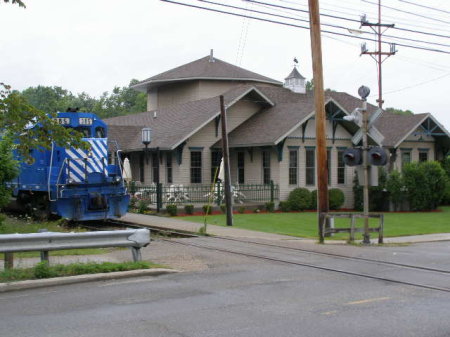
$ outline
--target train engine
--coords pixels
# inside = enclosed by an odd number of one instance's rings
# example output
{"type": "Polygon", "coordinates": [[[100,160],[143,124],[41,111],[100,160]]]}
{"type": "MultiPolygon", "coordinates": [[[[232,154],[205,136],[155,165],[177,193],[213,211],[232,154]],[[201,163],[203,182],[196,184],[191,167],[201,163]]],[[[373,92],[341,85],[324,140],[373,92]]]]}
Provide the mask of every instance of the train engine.
{"type": "Polygon", "coordinates": [[[87,151],[76,148],[64,148],[53,144],[51,150],[33,150],[31,154],[34,159],[32,164],[21,163],[19,176],[8,184],[12,189],[18,207],[39,218],[44,218],[51,214],[55,214],[66,219],[82,221],[119,218],[127,212],[129,201],[129,197],[123,179],[119,153],[117,153],[118,165],[108,164],[108,150],[107,125],[93,113],[85,113],[71,110],[67,112],[59,112],[55,118],[55,122],[68,128],[73,128],[83,134],[83,140],[89,143],[90,147],[87,151]]]}

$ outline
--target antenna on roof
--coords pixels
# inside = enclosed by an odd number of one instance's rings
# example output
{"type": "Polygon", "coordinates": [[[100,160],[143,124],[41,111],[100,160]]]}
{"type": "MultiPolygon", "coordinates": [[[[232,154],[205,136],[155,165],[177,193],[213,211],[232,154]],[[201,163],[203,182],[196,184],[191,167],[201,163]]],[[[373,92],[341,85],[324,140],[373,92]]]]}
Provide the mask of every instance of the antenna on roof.
{"type": "Polygon", "coordinates": [[[211,63],[215,62],[213,54],[213,49],[210,50],[210,55],[209,62],[211,63]]]}

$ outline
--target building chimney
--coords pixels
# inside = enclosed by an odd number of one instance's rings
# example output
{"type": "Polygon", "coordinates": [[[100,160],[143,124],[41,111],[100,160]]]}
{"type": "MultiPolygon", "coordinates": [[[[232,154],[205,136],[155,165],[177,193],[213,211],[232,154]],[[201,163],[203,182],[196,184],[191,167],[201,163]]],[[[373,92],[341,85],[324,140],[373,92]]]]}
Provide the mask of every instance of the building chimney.
{"type": "Polygon", "coordinates": [[[211,63],[215,62],[215,60],[213,54],[213,49],[211,49],[210,52],[209,62],[211,63]]]}

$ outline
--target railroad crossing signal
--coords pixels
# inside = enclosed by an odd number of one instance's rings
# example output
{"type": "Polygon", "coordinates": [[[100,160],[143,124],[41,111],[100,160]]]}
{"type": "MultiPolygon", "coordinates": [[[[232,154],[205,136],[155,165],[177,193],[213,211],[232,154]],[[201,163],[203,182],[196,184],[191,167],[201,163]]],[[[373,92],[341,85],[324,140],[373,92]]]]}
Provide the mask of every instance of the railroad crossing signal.
{"type": "Polygon", "coordinates": [[[346,166],[357,166],[362,164],[362,153],[361,149],[353,148],[349,148],[344,151],[343,156],[343,160],[346,166]]]}
{"type": "Polygon", "coordinates": [[[386,165],[387,161],[387,157],[386,153],[384,149],[380,147],[374,147],[369,150],[368,155],[369,162],[371,165],[378,166],[382,166],[386,165]]]}
{"type": "MultiPolygon", "coordinates": [[[[358,148],[349,148],[344,151],[343,156],[343,160],[346,166],[360,166],[363,162],[363,153],[362,149],[358,148]]],[[[368,164],[375,166],[382,166],[386,165],[387,161],[387,155],[385,151],[382,147],[372,147],[368,152],[368,164]]]]}

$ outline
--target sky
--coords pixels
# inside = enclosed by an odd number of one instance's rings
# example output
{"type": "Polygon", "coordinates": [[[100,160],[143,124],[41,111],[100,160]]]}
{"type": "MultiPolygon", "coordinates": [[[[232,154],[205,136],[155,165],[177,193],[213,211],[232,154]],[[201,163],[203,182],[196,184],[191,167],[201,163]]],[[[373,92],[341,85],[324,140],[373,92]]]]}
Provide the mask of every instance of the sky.
{"type": "MultiPolygon", "coordinates": [[[[3,29],[0,35],[0,80],[18,90],[39,85],[63,87],[75,94],[84,92],[97,97],[117,86],[127,86],[132,78],[141,80],[208,55],[213,48],[215,57],[282,82],[292,69],[294,56],[299,60],[298,69],[307,80],[312,78],[311,48],[308,30],[210,12],[154,0],[121,1],[117,0],[42,0],[38,1],[26,0],[27,9],[0,2],[0,21],[3,29]]],[[[450,131],[450,54],[426,51],[397,46],[397,53],[383,61],[383,77],[384,107],[393,107],[418,113],[431,112],[446,129],[450,131]]],[[[360,40],[322,33],[322,45],[325,88],[346,92],[356,96],[359,87],[366,84],[371,90],[370,102],[375,104],[378,89],[376,63],[369,55],[360,56],[360,40]]],[[[382,21],[400,27],[450,36],[450,0],[382,0],[382,5],[394,8],[382,7],[382,21]],[[439,10],[417,7],[422,4],[439,10]]],[[[365,13],[370,22],[377,22],[375,0],[320,0],[321,13],[357,19],[365,13]]],[[[450,38],[414,34],[402,31],[387,30],[388,34],[450,45],[450,38]]],[[[307,9],[307,0],[259,0],[285,6],[307,9]]],[[[241,0],[218,1],[253,10],[267,11],[268,8],[241,0]]],[[[358,23],[322,17],[322,23],[335,24],[358,30],[358,23]]],[[[208,4],[194,0],[178,0],[182,2],[204,6],[208,4]]],[[[427,47],[450,51],[450,47],[420,44],[427,47]]],[[[290,15],[287,10],[271,8],[278,15],[290,15]]],[[[366,44],[370,52],[376,49],[374,43],[366,44]]],[[[298,18],[307,19],[307,14],[298,12],[298,18]]],[[[270,17],[274,20],[293,22],[287,19],[270,17]]],[[[402,41],[402,43],[420,45],[415,42],[402,41]]],[[[295,24],[309,26],[304,21],[295,24]]],[[[361,30],[370,31],[367,26],[361,30]]]]}

